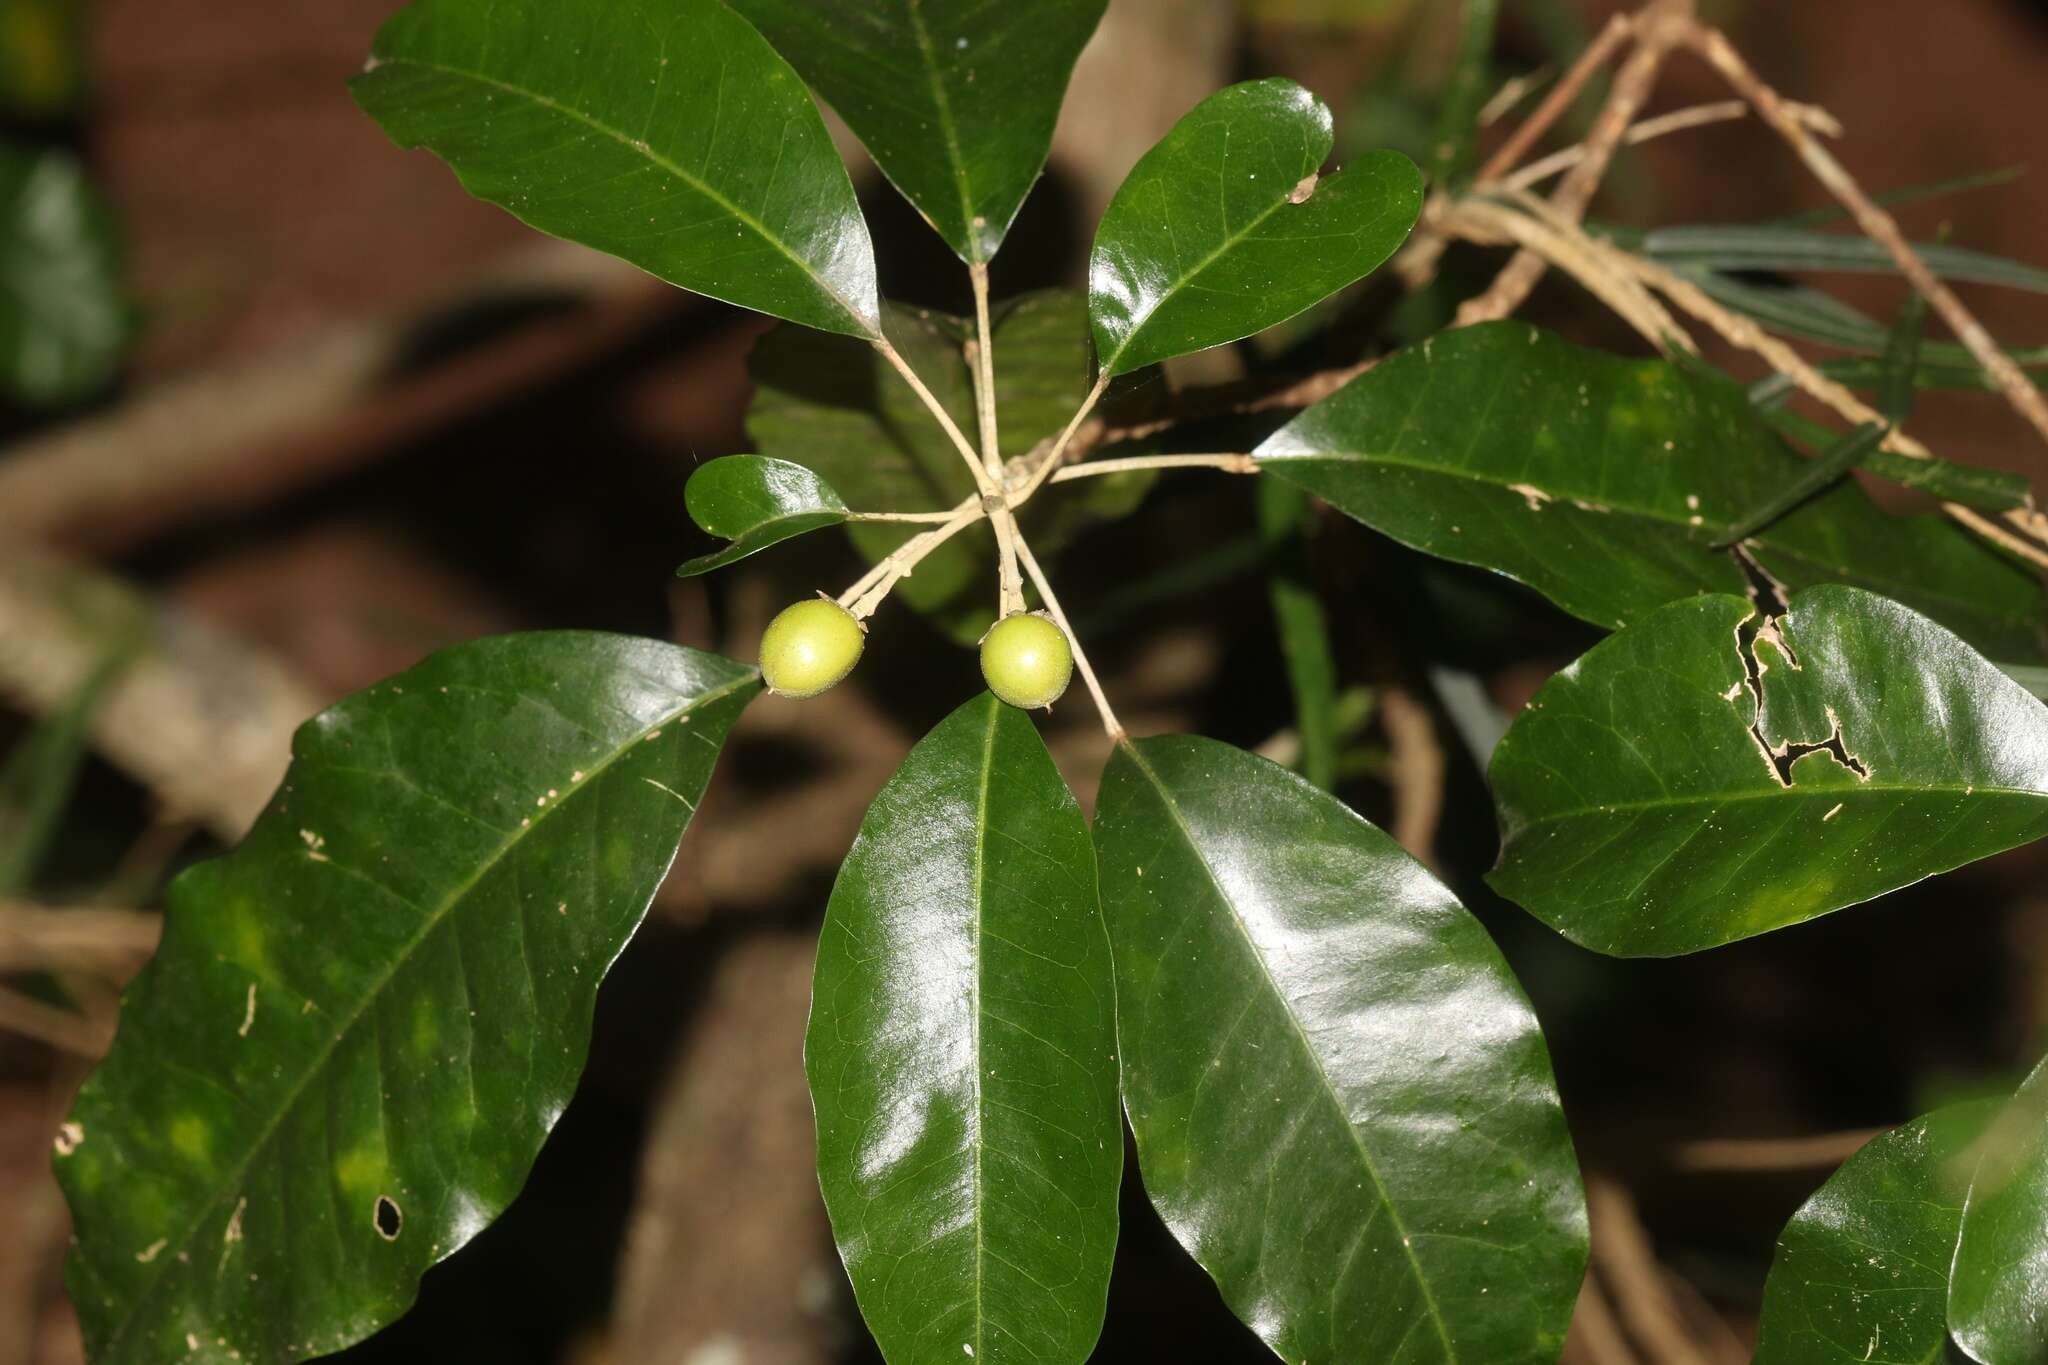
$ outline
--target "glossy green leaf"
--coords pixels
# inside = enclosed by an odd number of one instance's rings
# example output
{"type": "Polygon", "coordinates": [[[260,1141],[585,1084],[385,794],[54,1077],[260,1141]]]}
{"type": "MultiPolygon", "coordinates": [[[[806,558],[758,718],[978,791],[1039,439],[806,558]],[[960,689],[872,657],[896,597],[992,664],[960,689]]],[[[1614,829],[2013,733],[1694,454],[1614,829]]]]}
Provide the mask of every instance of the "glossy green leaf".
{"type": "Polygon", "coordinates": [[[757,455],[735,455],[712,460],[693,472],[685,488],[685,505],[696,524],[707,533],[730,540],[729,546],[686,562],[677,571],[679,576],[690,577],[718,569],[798,535],[848,521],[849,511],[834,489],[805,466],[757,455]]]}
{"type": "Polygon", "coordinates": [[[1015,215],[1043,169],[1073,67],[1105,11],[1108,0],[1033,0],[1032,4],[988,5],[956,0],[730,0],[831,104],[862,141],[880,168],[966,262],[985,262],[997,252],[1015,215]]]}
{"type": "MultiPolygon", "coordinates": [[[[747,417],[748,431],[761,454],[806,466],[863,509],[911,512],[947,510],[975,491],[971,474],[907,384],[868,347],[846,340],[782,327],[762,337],[749,364],[757,392],[747,417]]],[[[1010,457],[1023,453],[1064,426],[1088,392],[1090,373],[1085,304],[1072,291],[1045,291],[1009,300],[996,315],[993,334],[1002,450],[1010,457]]],[[[986,526],[977,526],[945,543],[896,588],[894,597],[936,617],[952,637],[973,644],[994,620],[993,541],[986,526]]],[[[885,311],[886,335],[964,430],[974,430],[974,388],[961,348],[972,325],[947,315],[891,305],[885,311]]],[[[1064,487],[1050,490],[1026,507],[1022,521],[1036,553],[1046,559],[1093,517],[1123,515],[1149,479],[1088,479],[1070,495],[1064,487]]],[[[853,545],[872,563],[925,527],[871,522],[848,526],[853,545]]]]}
{"type": "MultiPolygon", "coordinates": [[[[1627,360],[1579,348],[1521,323],[1505,322],[1456,330],[1391,357],[1275,433],[1256,451],[1268,473],[1299,484],[1365,524],[1423,552],[1497,571],[1528,585],[1572,613],[1602,626],[1621,626],[1672,600],[1706,592],[1743,592],[1748,582],[1736,559],[1710,545],[1717,533],[1809,469],[1767,427],[1735,385],[1664,362],[1627,360]]],[[[1748,553],[1789,590],[1842,581],[1885,593],[1948,624],[1990,654],[2024,663],[2041,657],[2042,593],[2033,575],[1942,518],[1887,515],[1850,481],[1804,504],[1747,542],[1748,553]]]]}
{"type": "Polygon", "coordinates": [[[833,890],[821,939],[805,1056],[817,1117],[820,1179],[834,1231],[865,1318],[891,1365],[1024,1362],[1077,1365],[1089,1357],[1100,1331],[1115,1240],[1122,1159],[1112,976],[1087,825],[1029,718],[985,693],[961,707],[917,745],[871,806],[833,890]]]}
{"type": "Polygon", "coordinates": [[[1796,924],[2048,834],[2048,709],[1948,631],[1892,601],[1853,588],[1818,587],[1793,597],[1788,613],[1763,626],[1746,600],[1717,595],[1670,604],[1601,643],[1546,684],[1499,745],[1490,770],[1503,836],[1493,886],[1581,945],[1618,956],[1674,956],[1796,924]]]}
{"type": "Polygon", "coordinates": [[[684,289],[821,329],[871,339],[880,329],[873,248],[846,171],[801,80],[755,30],[719,0],[418,0],[379,31],[367,71],[351,84],[357,101],[402,147],[425,147],[448,162],[468,190],[540,230],[612,253],[684,289]]]}
{"type": "Polygon", "coordinates": [[[1951,1271],[1947,1307],[1948,1328],[1961,1347],[1981,1365],[2030,1365],[2048,1358],[2048,1061],[2041,1063],[1990,1126],[1969,1189],[1951,1271]]]}
{"type": "Polygon", "coordinates": [[[1090,304],[1097,354],[1103,373],[1114,375],[1247,336],[1285,320],[1368,274],[1400,247],[1419,216],[1422,200],[1421,172],[1403,154],[1372,151],[1337,174],[1317,179],[1334,143],[1330,111],[1316,96],[1289,80],[1270,79],[1231,86],[1204,100],[1140,160],[1112,200],[1098,228],[1090,264],[1090,304]]]}
{"type": "Polygon", "coordinates": [[[111,213],[75,158],[62,151],[37,151],[0,140],[0,384],[17,401],[34,405],[74,402],[105,388],[114,378],[132,330],[132,315],[124,293],[117,235],[111,213]]]}
{"type": "Polygon", "coordinates": [[[755,672],[716,656],[623,636],[557,633],[495,638],[453,648],[324,712],[300,730],[282,789],[234,854],[187,871],[171,885],[163,947],[126,995],[116,1045],[86,1085],[59,1139],[57,1165],[77,1229],[67,1279],[94,1365],[293,1360],[329,1353],[372,1333],[408,1309],[423,1272],[473,1238],[510,1202],[575,1089],[587,1050],[596,987],[646,912],[731,724],[757,689],[755,672]]]}
{"type": "Polygon", "coordinates": [[[1104,909],[1115,954],[1124,1096],[1146,1190],[1177,1239],[1215,1277],[1229,1306],[1287,1362],[1555,1362],[1586,1263],[1587,1235],[1582,1189],[1541,1032],[1514,978],[1478,921],[1389,838],[1309,783],[1264,760],[1209,739],[1170,736],[1121,745],[1104,773],[1096,829],[1104,909]]]}
{"type": "Polygon", "coordinates": [[[1859,1150],[1800,1208],[1782,1232],[1766,1286],[1755,1365],[1938,1365],[1952,1358],[1945,1316],[1952,1259],[1971,1172],[1974,1144],[1996,1106],[1977,1102],[1936,1111],[1883,1134],[1859,1150]]]}

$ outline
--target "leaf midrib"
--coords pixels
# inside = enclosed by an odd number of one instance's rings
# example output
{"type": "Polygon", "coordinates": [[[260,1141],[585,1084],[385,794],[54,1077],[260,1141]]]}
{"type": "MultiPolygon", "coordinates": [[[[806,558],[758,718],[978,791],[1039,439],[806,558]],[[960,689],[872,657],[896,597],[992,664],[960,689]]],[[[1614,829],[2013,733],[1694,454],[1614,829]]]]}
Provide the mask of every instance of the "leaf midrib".
{"type": "Polygon", "coordinates": [[[974,1147],[975,1289],[974,1322],[976,1360],[985,1360],[985,1266],[984,1149],[986,1141],[986,1088],[982,1055],[985,952],[983,925],[986,894],[985,881],[989,825],[988,814],[994,762],[995,737],[1001,719],[1000,702],[990,697],[988,726],[984,738],[977,805],[974,882],[975,990],[973,1017],[973,1054],[976,1115],[974,1147]]]}
{"type": "Polygon", "coordinates": [[[812,265],[758,219],[715,188],[668,157],[654,151],[650,144],[626,136],[622,131],[538,91],[473,70],[407,56],[379,56],[379,67],[411,67],[473,82],[489,88],[526,99],[562,117],[580,123],[626,147],[726,210],[797,267],[848,319],[862,328],[861,337],[872,342],[881,340],[879,320],[871,327],[859,310],[825,280],[812,265]]]}
{"type": "Polygon", "coordinates": [[[1287,207],[1296,207],[1291,198],[1291,186],[1275,202],[1248,222],[1241,230],[1227,235],[1220,244],[1157,296],[1141,317],[1134,318],[1130,330],[1109,358],[1100,366],[1104,374],[1114,374],[1123,354],[1130,348],[1162,307],[1226,254],[1245,240],[1275,214],[1287,207]]]}
{"type": "Polygon", "coordinates": [[[1852,787],[1845,786],[1799,789],[1798,785],[1629,801],[1606,802],[1554,812],[1522,825],[1524,831],[1589,816],[1700,805],[1725,805],[1767,800],[1841,801],[1848,797],[1877,794],[1900,795],[2013,796],[2048,804],[2048,792],[2007,786],[1958,783],[1907,783],[1867,779],[1852,787]]]}
{"type": "MultiPolygon", "coordinates": [[[[323,1073],[334,1053],[401,969],[484,877],[579,794],[593,789],[605,772],[649,734],[706,705],[721,700],[757,680],[758,670],[749,670],[724,686],[697,696],[645,726],[587,770],[586,779],[561,800],[540,810],[527,824],[510,831],[500,845],[440,901],[417,932],[393,955],[389,968],[364,992],[360,1003],[342,1022],[304,1071],[303,1076],[277,1106],[236,1166],[225,1175],[218,1190],[205,1202],[183,1233],[163,1248],[184,1252],[216,1209],[233,1193],[317,1076],[323,1073]]],[[[106,1351],[110,1357],[142,1316],[142,1310],[169,1281],[168,1269],[180,1261],[174,1256],[159,1255],[155,1260],[161,1265],[107,1340],[106,1351]]]]}
{"type": "MultiPolygon", "coordinates": [[[[1561,502],[1572,510],[1594,517],[1626,516],[1676,529],[1688,528],[1691,523],[1674,512],[1669,514],[1636,504],[1604,501],[1608,495],[1598,490],[1572,491],[1527,480],[1512,484],[1502,478],[1457,466],[1374,452],[1348,451],[1277,453],[1256,456],[1260,464],[1325,464],[1337,467],[1388,467],[1426,473],[1508,494],[1527,508],[1527,496],[1515,490],[1520,486],[1534,488],[1553,502],[1561,502]],[[1583,502],[1597,502],[1600,510],[1579,505],[1583,502]]],[[[1687,537],[1685,543],[1708,553],[1713,553],[1705,543],[1687,537]]],[[[1542,516],[1542,510],[1530,509],[1531,516],[1542,516]]]]}
{"type": "MultiPolygon", "coordinates": [[[[1465,468],[1367,451],[1275,453],[1256,457],[1260,465],[1318,464],[1336,467],[1385,467],[1415,471],[1513,496],[1526,505],[1526,498],[1509,483],[1465,468]]],[[[1723,556],[1691,535],[1690,511],[1684,519],[1636,504],[1605,502],[1599,492],[1577,492],[1529,483],[1553,501],[1563,501],[1573,511],[1594,519],[1630,518],[1679,532],[1681,545],[1719,561],[1723,556]],[[1582,501],[1598,502],[1600,510],[1578,505],[1582,501]]],[[[1999,621],[2032,620],[1923,583],[1896,580],[1871,571],[1867,566],[1856,566],[1858,581],[1946,602],[1975,611],[1985,619],[1999,621]]],[[[1752,538],[1766,553],[1807,561],[1836,574],[1847,570],[1799,547],[1774,538],[1768,529],[1752,538]]],[[[1541,517],[1544,511],[1531,509],[1530,516],[1541,517]]]]}
{"type": "Polygon", "coordinates": [[[922,0],[905,0],[907,14],[924,61],[926,74],[953,173],[953,178],[960,201],[961,231],[967,245],[969,261],[982,265],[986,259],[974,226],[974,212],[970,177],[960,143],[956,120],[940,74],[937,56],[922,14],[922,0]]]}
{"type": "Polygon", "coordinates": [[[1225,916],[1243,941],[1266,984],[1321,1083],[1321,1091],[1336,1112],[1338,1121],[1372,1180],[1394,1229],[1450,1364],[1457,1365],[1458,1354],[1429,1281],[1416,1256],[1400,1212],[1369,1152],[1361,1141],[1347,1111],[1299,1019],[1295,1015],[1285,993],[1280,990],[1265,959],[1236,914],[1227,893],[1205,857],[1176,801],[1133,743],[1125,741],[1122,748],[1149,781],[1218,899],[1230,913],[1225,916]]]}

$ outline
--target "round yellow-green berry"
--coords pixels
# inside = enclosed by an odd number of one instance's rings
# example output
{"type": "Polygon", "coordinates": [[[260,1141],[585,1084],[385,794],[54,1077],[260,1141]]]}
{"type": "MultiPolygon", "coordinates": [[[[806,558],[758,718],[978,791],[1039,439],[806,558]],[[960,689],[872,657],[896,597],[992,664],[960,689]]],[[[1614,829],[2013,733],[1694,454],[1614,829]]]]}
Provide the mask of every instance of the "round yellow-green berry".
{"type": "Polygon", "coordinates": [[[766,686],[776,694],[799,699],[818,695],[842,681],[860,660],[867,634],[859,620],[835,601],[818,597],[785,607],[768,625],[761,642],[760,665],[766,686]]]}
{"type": "Polygon", "coordinates": [[[1042,614],[1017,613],[1000,620],[984,637],[980,646],[980,661],[985,680],[996,696],[1007,703],[1025,710],[1051,706],[1068,688],[1073,669],[1073,655],[1070,643],[1057,624],[1042,614]]]}

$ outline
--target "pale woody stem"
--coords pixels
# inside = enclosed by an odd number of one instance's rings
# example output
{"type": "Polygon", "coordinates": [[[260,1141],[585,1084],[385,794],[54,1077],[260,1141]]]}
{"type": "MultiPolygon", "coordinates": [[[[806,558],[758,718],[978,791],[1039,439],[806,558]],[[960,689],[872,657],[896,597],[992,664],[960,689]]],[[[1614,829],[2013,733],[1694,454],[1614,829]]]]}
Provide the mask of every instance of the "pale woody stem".
{"type": "Polygon", "coordinates": [[[1013,506],[1022,506],[1059,467],[1076,433],[1098,404],[1108,388],[1111,376],[1105,372],[1091,391],[1038,467],[1033,471],[1025,484],[1011,496],[1013,506]]]}
{"type": "Polygon", "coordinates": [[[1106,733],[1112,741],[1121,742],[1127,735],[1111,707],[1094,670],[1077,636],[1051,588],[1049,581],[1027,545],[1020,539],[1018,547],[1023,568],[1037,589],[1047,611],[1066,636],[1073,653],[1074,663],[1097,707],[1106,733]]]}
{"type": "Polygon", "coordinates": [[[1051,475],[1047,481],[1057,483],[1084,478],[1140,471],[1191,468],[1210,468],[1234,474],[1253,475],[1260,472],[1258,461],[1248,453],[1223,454],[1175,454],[1099,460],[1067,467],[1051,475]]]}
{"type": "Polygon", "coordinates": [[[943,523],[912,538],[876,564],[836,600],[859,620],[871,616],[899,580],[909,576],[923,559],[956,534],[982,519],[986,514],[980,498],[970,498],[958,505],[943,523]]]}
{"type": "Polygon", "coordinates": [[[1021,536],[1012,510],[999,499],[1003,478],[998,429],[987,265],[978,263],[969,268],[976,306],[977,340],[966,348],[974,383],[982,446],[982,460],[988,477],[983,490],[997,489],[998,500],[988,507],[998,545],[999,571],[999,615],[1007,616],[1025,609],[1018,567],[1017,545],[1021,536]]]}
{"type": "Polygon", "coordinates": [[[915,372],[886,338],[876,338],[872,343],[878,352],[899,374],[933,416],[968,466],[977,487],[985,497],[995,492],[996,488],[972,446],[947,411],[915,372]]]}

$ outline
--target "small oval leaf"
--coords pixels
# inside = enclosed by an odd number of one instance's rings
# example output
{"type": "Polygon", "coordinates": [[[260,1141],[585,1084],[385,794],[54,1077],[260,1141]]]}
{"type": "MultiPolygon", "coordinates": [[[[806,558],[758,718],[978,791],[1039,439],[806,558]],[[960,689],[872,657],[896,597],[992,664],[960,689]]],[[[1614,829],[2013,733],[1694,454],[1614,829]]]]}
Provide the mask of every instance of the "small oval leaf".
{"type": "Polygon", "coordinates": [[[1981,1365],[2022,1365],[2048,1359],[2048,1061],[2043,1061],[1994,1120],[1986,1134],[1964,1208],[1950,1276],[1947,1310],[1948,1328],[1962,1348],[1981,1365]]]}
{"type": "Polygon", "coordinates": [[[848,509],[832,487],[803,465],[757,455],[735,455],[715,459],[696,469],[685,486],[685,504],[694,522],[705,531],[733,542],[723,549],[691,560],[677,569],[678,576],[691,577],[726,566],[795,536],[847,521],[848,509]]]}
{"type": "Polygon", "coordinates": [[[499,637],[449,649],[307,722],[280,791],[234,854],[189,870],[171,885],[163,946],[125,996],[117,1043],[78,1096],[56,1162],[77,1229],[67,1279],[94,1365],[192,1360],[288,1361],[331,1353],[374,1332],[410,1307],[423,1272],[467,1243],[511,1201],[575,1089],[587,1051],[596,987],[646,913],[732,723],[758,688],[755,672],[723,658],[656,642],[583,632],[499,637]]]}
{"type": "Polygon", "coordinates": [[[805,1055],[817,1115],[820,1180],[836,1236],[865,1318],[892,1365],[1022,1364],[1079,1365],[1091,1354],[1101,1327],[1115,1241],[1122,1158],[1111,970],[1086,822],[1029,718],[985,694],[960,708],[914,748],[871,807],[831,895],[821,941],[805,1055]]]}
{"type": "Polygon", "coordinates": [[[1746,600],[1717,595],[1670,604],[1601,643],[1546,684],[1496,749],[1490,772],[1503,836],[1500,860],[1489,879],[1497,889],[1582,946],[1617,956],[1667,956],[1697,951],[1813,918],[2048,834],[2048,709],[1948,631],[1894,602],[1853,588],[1819,587],[1795,596],[1786,615],[1762,624],[1746,600]]]}
{"type": "Polygon", "coordinates": [[[1044,166],[1073,67],[1106,10],[1107,0],[1033,0],[1029,4],[994,6],[921,0],[731,0],[845,119],[886,175],[964,260],[982,264],[994,255],[1044,166]]]}
{"type": "Polygon", "coordinates": [[[881,333],[872,243],[846,172],[804,83],[752,27],[719,0],[418,0],[379,31],[368,68],[351,86],[356,100],[401,147],[426,147],[449,163],[470,193],[503,207],[536,229],[609,252],[685,289],[816,328],[872,339],[881,333]]]}
{"type": "Polygon", "coordinates": [[[1096,830],[1104,908],[1114,947],[1124,1094],[1146,1190],[1177,1239],[1214,1276],[1231,1308],[1287,1361],[1556,1362],[1588,1258],[1583,1192],[1540,1029],[1509,969],[1477,920],[1391,839],[1295,774],[1215,740],[1170,736],[1121,745],[1104,774],[1096,830]]]}
{"type": "Polygon", "coordinates": [[[1878,1136],[1852,1156],[1792,1218],[1781,1235],[1766,1285],[1755,1365],[1865,1365],[1874,1361],[1936,1365],[1950,1358],[1945,1312],[1949,1289],[1948,1267],[1955,1249],[1974,1148],[1995,1105],[1975,1102],[1938,1111],[1878,1136]]]}
{"type": "Polygon", "coordinates": [[[1371,152],[1340,173],[1317,179],[1334,143],[1330,111],[1318,98],[1290,80],[1271,79],[1233,85],[1205,99],[1140,160],[1112,200],[1098,228],[1090,265],[1090,306],[1098,358],[1103,374],[1114,375],[1247,336],[1292,317],[1371,272],[1401,245],[1421,213],[1422,173],[1406,156],[1387,150],[1371,152]]]}

